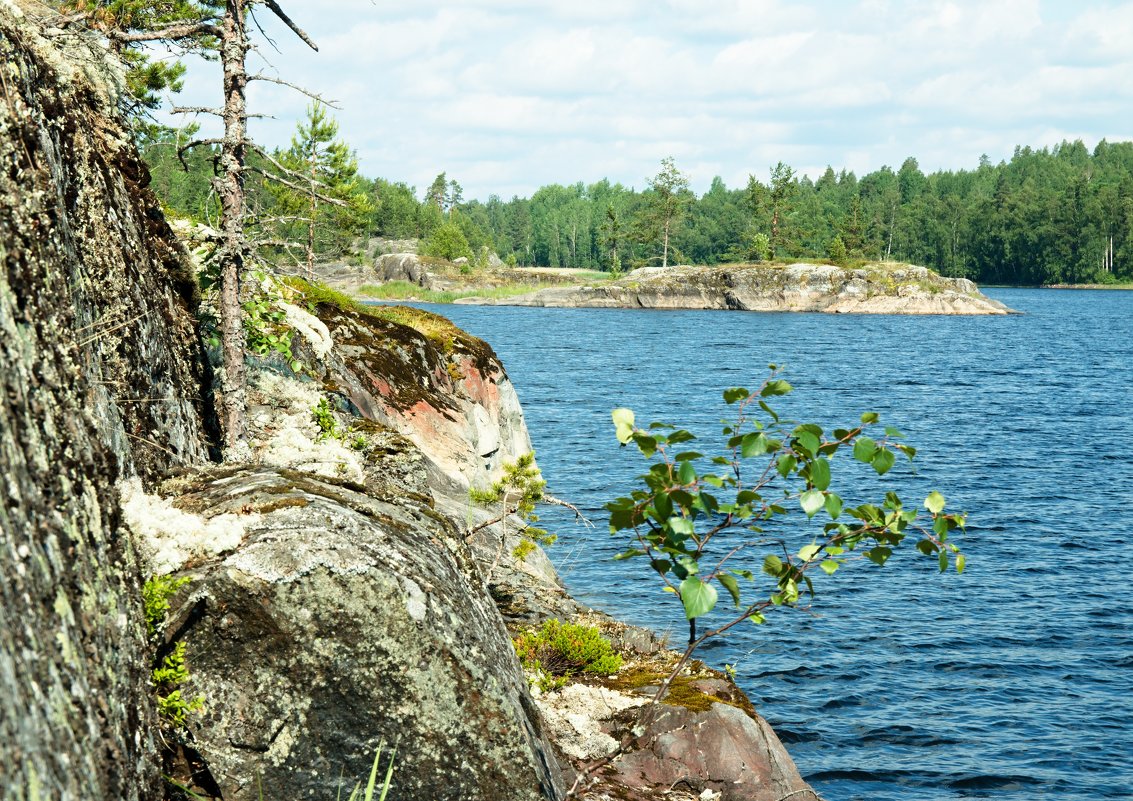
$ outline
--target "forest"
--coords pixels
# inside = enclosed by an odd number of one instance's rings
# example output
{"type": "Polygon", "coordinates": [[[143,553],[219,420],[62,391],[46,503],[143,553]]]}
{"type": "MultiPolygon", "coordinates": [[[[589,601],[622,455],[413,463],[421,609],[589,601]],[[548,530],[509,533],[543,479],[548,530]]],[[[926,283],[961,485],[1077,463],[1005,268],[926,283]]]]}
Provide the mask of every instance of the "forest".
{"type": "MultiPolygon", "coordinates": [[[[948,276],[967,277],[985,284],[1030,285],[1127,281],[1133,278],[1133,142],[1100,142],[1091,152],[1080,140],[1040,149],[1019,146],[1010,160],[993,165],[985,156],[974,169],[923,173],[912,156],[895,171],[887,166],[863,176],[829,168],[815,181],[780,162],[762,179],[752,174],[746,187],[730,188],[718,177],[699,197],[680,182],[673,188],[679,205],[668,263],[710,264],[768,259],[811,259],[832,261],[891,260],[926,265],[948,276]]],[[[655,212],[656,179],[640,190],[607,181],[544,186],[528,198],[463,200],[460,184],[443,173],[422,193],[404,183],[350,173],[353,190],[366,196],[364,212],[349,231],[329,227],[317,245],[323,257],[340,254],[353,235],[433,241],[438,256],[473,256],[487,248],[513,264],[617,271],[660,262],[661,250],[655,212]]],[[[185,172],[175,157],[168,130],[142,143],[158,192],[172,212],[199,219],[209,217],[210,153],[198,148],[185,172]]],[[[273,199],[262,189],[259,194],[269,206],[273,199]]]]}

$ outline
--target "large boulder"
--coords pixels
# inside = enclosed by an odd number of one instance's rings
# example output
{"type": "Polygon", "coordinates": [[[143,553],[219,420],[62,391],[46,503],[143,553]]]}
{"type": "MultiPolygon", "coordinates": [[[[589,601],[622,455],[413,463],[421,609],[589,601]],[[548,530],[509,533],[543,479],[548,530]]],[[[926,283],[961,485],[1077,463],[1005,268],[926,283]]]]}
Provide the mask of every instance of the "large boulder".
{"type": "Polygon", "coordinates": [[[242,518],[242,541],[235,549],[181,574],[191,577],[169,629],[185,640],[192,673],[191,691],[205,696],[208,710],[194,726],[196,745],[216,785],[198,776],[198,785],[228,799],[335,797],[341,777],[364,777],[381,742],[397,746],[393,799],[513,801],[560,798],[559,772],[509,639],[461,535],[424,495],[372,490],[306,473],[248,466],[172,480],[165,488],[183,514],[200,516],[202,531],[209,521],[228,515],[242,518]]]}
{"type": "Polygon", "coordinates": [[[128,134],[116,121],[117,88],[112,72],[100,73],[99,46],[74,33],[46,38],[41,25],[7,1],[0,4],[0,260],[0,471],[6,478],[0,509],[0,798],[143,799],[156,797],[160,784],[152,730],[155,717],[141,602],[139,563],[121,525],[115,481],[131,475],[147,482],[168,469],[207,459],[207,399],[194,318],[193,276],[184,253],[168,230],[128,134]]]}

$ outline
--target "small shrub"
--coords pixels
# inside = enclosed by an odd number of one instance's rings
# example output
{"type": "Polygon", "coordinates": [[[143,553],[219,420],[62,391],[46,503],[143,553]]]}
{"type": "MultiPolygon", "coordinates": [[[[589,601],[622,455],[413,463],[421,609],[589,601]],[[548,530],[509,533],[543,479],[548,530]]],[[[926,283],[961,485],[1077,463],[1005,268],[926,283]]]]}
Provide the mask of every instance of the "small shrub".
{"type": "Polygon", "coordinates": [[[610,642],[601,635],[597,628],[578,624],[564,623],[556,619],[549,619],[537,630],[525,632],[514,640],[514,646],[525,670],[537,674],[540,688],[546,690],[561,686],[571,677],[582,674],[607,676],[617,672],[622,666],[622,657],[615,652],[610,642]]]}
{"type": "Polygon", "coordinates": [[[321,397],[319,402],[312,410],[312,418],[320,430],[318,437],[319,442],[328,439],[342,439],[342,434],[326,397],[321,397]]]}

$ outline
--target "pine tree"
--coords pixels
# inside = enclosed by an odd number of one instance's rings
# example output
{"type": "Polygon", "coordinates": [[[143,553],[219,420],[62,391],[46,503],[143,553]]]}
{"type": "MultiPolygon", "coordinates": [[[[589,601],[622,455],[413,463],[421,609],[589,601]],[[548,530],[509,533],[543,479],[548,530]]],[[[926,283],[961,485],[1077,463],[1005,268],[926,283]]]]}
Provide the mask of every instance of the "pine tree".
{"type": "Polygon", "coordinates": [[[302,230],[305,237],[305,257],[307,276],[312,277],[317,253],[332,250],[342,251],[353,237],[365,229],[373,209],[366,193],[360,184],[356,157],[342,140],[338,139],[338,124],[319,102],[308,106],[306,119],[299,123],[288,150],[276,154],[277,159],[288,171],[305,177],[305,184],[268,182],[269,191],[276,200],[278,227],[285,234],[302,230]],[[342,205],[327,203],[328,199],[341,201],[342,205]]]}

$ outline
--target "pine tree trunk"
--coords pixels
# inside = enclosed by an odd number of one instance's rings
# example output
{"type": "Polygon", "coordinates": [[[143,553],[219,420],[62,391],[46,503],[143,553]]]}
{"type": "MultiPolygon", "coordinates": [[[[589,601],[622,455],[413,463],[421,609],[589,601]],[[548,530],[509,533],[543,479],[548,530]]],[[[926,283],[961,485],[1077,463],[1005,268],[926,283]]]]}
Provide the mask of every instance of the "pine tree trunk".
{"type": "Polygon", "coordinates": [[[314,263],[315,257],[314,246],[315,224],[317,209],[317,196],[315,176],[315,157],[313,154],[311,162],[310,192],[309,201],[309,214],[307,236],[307,280],[314,280],[314,263]]]}
{"type": "Polygon", "coordinates": [[[245,437],[245,344],[240,297],[240,283],[248,253],[244,229],[245,202],[244,171],[246,152],[246,94],[247,80],[245,61],[249,46],[245,24],[245,0],[228,0],[223,20],[220,50],[223,72],[224,105],[223,110],[224,134],[220,157],[221,174],[215,183],[222,210],[222,241],[219,253],[221,279],[218,315],[220,322],[223,366],[219,411],[226,453],[237,449],[245,437]]]}

